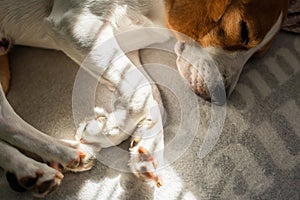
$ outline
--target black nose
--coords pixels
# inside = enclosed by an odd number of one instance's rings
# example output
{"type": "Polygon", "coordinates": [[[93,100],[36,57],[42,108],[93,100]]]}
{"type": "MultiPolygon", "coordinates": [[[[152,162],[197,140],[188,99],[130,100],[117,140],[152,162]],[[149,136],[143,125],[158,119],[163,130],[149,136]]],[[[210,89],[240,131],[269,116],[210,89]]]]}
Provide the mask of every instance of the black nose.
{"type": "Polygon", "coordinates": [[[9,45],[9,41],[7,39],[4,39],[0,40],[0,46],[4,47],[6,51],[8,49],[9,45]]]}
{"type": "Polygon", "coordinates": [[[226,90],[225,90],[223,85],[218,86],[218,85],[209,90],[206,86],[205,89],[206,90],[199,92],[200,91],[195,91],[196,94],[205,100],[211,102],[211,103],[216,105],[221,106],[226,104],[227,100],[226,90]]]}
{"type": "Polygon", "coordinates": [[[226,91],[224,87],[224,85],[217,85],[214,89],[210,95],[210,99],[211,103],[221,106],[225,104],[226,104],[227,98],[226,91]]]}

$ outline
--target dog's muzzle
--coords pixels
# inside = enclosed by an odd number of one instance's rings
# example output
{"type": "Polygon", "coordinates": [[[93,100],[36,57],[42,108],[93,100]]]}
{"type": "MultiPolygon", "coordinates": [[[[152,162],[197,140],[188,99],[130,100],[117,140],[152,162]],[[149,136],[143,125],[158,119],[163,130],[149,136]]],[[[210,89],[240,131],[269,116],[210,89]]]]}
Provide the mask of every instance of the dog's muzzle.
{"type": "Polygon", "coordinates": [[[177,55],[177,59],[176,61],[177,67],[181,75],[186,81],[194,92],[198,95],[206,100],[218,105],[224,105],[226,102],[226,80],[223,79],[224,76],[215,63],[209,56],[205,51],[199,51],[199,49],[193,52],[191,47],[189,50],[189,54],[183,53],[186,47],[186,43],[178,42],[175,47],[175,51],[177,55]]]}

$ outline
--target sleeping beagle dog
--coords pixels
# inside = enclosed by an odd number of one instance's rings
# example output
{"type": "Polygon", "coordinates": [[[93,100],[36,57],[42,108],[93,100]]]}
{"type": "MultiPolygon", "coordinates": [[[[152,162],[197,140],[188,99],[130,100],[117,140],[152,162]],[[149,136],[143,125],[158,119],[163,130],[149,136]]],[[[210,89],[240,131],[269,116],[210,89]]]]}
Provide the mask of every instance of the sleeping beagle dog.
{"type": "MultiPolygon", "coordinates": [[[[7,173],[7,179],[11,187],[17,191],[31,190],[38,196],[45,196],[61,183],[64,170],[79,171],[90,170],[95,156],[86,149],[92,149],[96,152],[103,148],[119,144],[131,136],[130,155],[129,166],[134,174],[147,180],[153,180],[158,187],[162,184],[156,169],[163,165],[163,112],[161,99],[158,90],[147,75],[138,71],[132,61],[125,56],[117,63],[111,62],[124,51],[115,39],[110,46],[112,52],[93,51],[93,49],[119,33],[129,30],[136,30],[146,27],[167,27],[173,31],[178,40],[174,48],[177,55],[177,67],[182,76],[197,94],[218,104],[225,104],[224,95],[218,95],[222,84],[228,96],[233,91],[245,63],[253,54],[260,54],[268,48],[278,31],[287,13],[288,0],[219,0],[215,1],[207,0],[113,0],[109,1],[103,0],[67,0],[63,1],[53,0],[1,0],[0,5],[0,62],[0,75],[2,88],[0,94],[0,165],[7,173]],[[77,130],[76,141],[61,141],[46,135],[28,124],[17,115],[4,96],[9,87],[9,70],[7,53],[13,44],[61,50],[80,65],[88,55],[92,61],[86,70],[102,78],[109,89],[118,92],[119,103],[111,113],[102,108],[95,108],[95,119],[81,123],[77,130]],[[214,72],[211,66],[215,67],[221,75],[221,82],[215,82],[214,72]],[[135,71],[134,76],[128,72],[135,71]],[[144,87],[139,87],[142,82],[144,87]],[[148,137],[150,133],[155,133],[148,137]]],[[[136,59],[138,54],[133,53],[136,59]]]]}

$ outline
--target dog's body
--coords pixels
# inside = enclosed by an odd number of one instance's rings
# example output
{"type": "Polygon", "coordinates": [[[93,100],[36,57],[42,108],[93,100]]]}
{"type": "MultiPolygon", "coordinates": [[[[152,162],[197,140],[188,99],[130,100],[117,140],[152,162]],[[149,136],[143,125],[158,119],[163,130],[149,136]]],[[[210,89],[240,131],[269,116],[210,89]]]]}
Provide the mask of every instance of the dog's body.
{"type": "MultiPolygon", "coordinates": [[[[146,0],[135,1],[66,1],[32,0],[26,1],[0,1],[0,8],[0,36],[6,41],[10,41],[6,49],[1,49],[3,55],[8,51],[12,43],[16,44],[61,50],[73,59],[76,63],[81,64],[94,47],[115,36],[113,35],[121,30],[131,29],[140,26],[132,22],[130,26],[119,26],[124,20],[130,22],[134,20],[144,26],[154,26],[153,21],[162,26],[164,22],[163,11],[164,7],[161,1],[153,1],[153,4],[146,0]],[[155,8],[160,4],[160,9],[155,8]],[[160,14],[155,14],[158,10],[160,14]]],[[[13,147],[36,154],[44,162],[51,163],[51,166],[60,165],[66,169],[74,171],[88,170],[91,166],[90,158],[85,151],[78,146],[72,147],[60,144],[61,142],[41,133],[19,118],[10,106],[5,97],[1,91],[1,104],[0,149],[4,152],[0,158],[1,166],[10,173],[8,178],[12,187],[17,190],[35,189],[38,195],[45,195],[61,182],[62,175],[59,171],[30,159],[13,147]],[[6,155],[13,155],[14,159],[9,161],[6,155]],[[25,166],[26,171],[20,170],[25,166]]],[[[144,140],[139,137],[145,132],[150,132],[155,127],[152,123],[162,127],[158,105],[160,97],[151,84],[142,75],[135,71],[135,79],[140,79],[140,83],[147,84],[142,89],[133,83],[127,82],[134,91],[129,99],[125,99],[126,105],[117,105],[115,110],[109,114],[101,109],[96,109],[96,119],[84,124],[79,127],[78,139],[84,142],[97,143],[97,147],[106,147],[118,144],[129,137],[134,130],[135,141],[141,140],[131,148],[131,168],[136,175],[155,180],[158,185],[161,184],[157,176],[152,173],[159,161],[157,155],[155,161],[148,151],[154,152],[163,148],[163,138],[162,130],[154,137],[144,140]],[[94,134],[90,137],[86,134],[91,128],[94,134]],[[115,116],[121,117],[120,123],[114,121],[115,116]],[[154,145],[156,149],[150,149],[149,145],[154,145]],[[132,118],[129,119],[129,111],[132,118]],[[139,122],[139,128],[135,127],[139,122]],[[138,159],[142,156],[143,160],[138,159]],[[143,165],[134,165],[139,163],[143,165]]],[[[117,89],[121,96],[129,91],[115,88],[121,85],[126,85],[126,72],[134,71],[135,67],[128,58],[123,58],[117,64],[109,66],[105,69],[100,64],[105,65],[98,54],[90,59],[95,59],[96,66],[92,66],[90,71],[105,70],[103,76],[111,89],[117,89]],[[122,75],[123,79],[118,78],[117,69],[122,75]]],[[[114,51],[122,51],[116,46],[114,51]]],[[[111,56],[110,60],[115,59],[111,56]]]]}
{"type": "MultiPolygon", "coordinates": [[[[155,181],[157,185],[161,184],[156,174],[152,173],[162,161],[163,138],[161,102],[159,94],[155,86],[150,84],[149,80],[137,72],[134,77],[146,85],[141,90],[138,81],[126,79],[126,73],[136,68],[128,58],[124,57],[116,64],[111,63],[105,68],[104,60],[96,52],[92,52],[93,48],[101,44],[108,39],[113,38],[115,34],[129,30],[138,29],[145,27],[168,27],[184,33],[201,44],[204,48],[200,50],[187,41],[178,36],[179,41],[175,48],[178,58],[177,64],[182,75],[197,93],[207,98],[211,98],[204,80],[210,78],[209,68],[204,74],[203,67],[196,54],[205,51],[209,53],[224,77],[225,84],[230,94],[234,87],[243,66],[250,56],[267,45],[279,30],[287,5],[286,1],[281,0],[282,4],[274,4],[278,8],[273,20],[268,21],[266,29],[256,35],[249,32],[248,24],[254,27],[255,22],[242,20],[237,25],[240,32],[237,36],[231,32],[226,43],[222,41],[215,30],[223,16],[227,17],[228,10],[237,8],[229,5],[248,5],[250,1],[220,1],[220,5],[210,6],[207,0],[201,0],[203,8],[207,13],[212,8],[214,15],[208,16],[203,10],[198,17],[195,9],[202,10],[201,6],[192,7],[199,1],[181,1],[169,0],[165,9],[165,2],[161,0],[150,1],[146,0],[115,0],[111,1],[101,0],[94,1],[86,0],[69,0],[65,1],[49,0],[5,0],[0,2],[0,55],[6,54],[12,43],[31,46],[61,50],[80,65],[89,54],[94,63],[88,70],[98,75],[102,73],[108,87],[118,91],[120,99],[125,99],[125,107],[123,102],[110,114],[102,109],[96,109],[96,119],[82,124],[78,130],[78,140],[88,143],[97,144],[100,148],[118,144],[133,134],[133,139],[131,149],[130,167],[135,174],[155,181]],[[147,139],[142,138],[156,129],[156,135],[147,139]],[[128,84],[133,90],[130,96],[126,95],[128,89],[128,84]],[[179,14],[192,11],[194,15],[184,15],[179,14]],[[114,122],[114,116],[118,116],[119,122],[114,122]],[[190,69],[192,61],[196,70],[190,69]],[[215,44],[214,36],[220,38],[215,44]],[[210,23],[215,23],[210,28],[206,27],[210,23]],[[189,57],[188,62],[183,60],[184,57],[189,57]],[[260,35],[255,42],[251,40],[260,35]],[[110,141],[105,140],[103,136],[108,137],[110,141]],[[233,37],[243,38],[233,40],[233,37]],[[184,17],[185,22],[179,20],[184,17]],[[211,19],[205,22],[204,18],[211,19]]],[[[0,158],[1,167],[8,171],[8,178],[12,186],[18,190],[35,189],[39,195],[45,195],[61,182],[62,175],[57,168],[59,164],[66,169],[77,171],[86,170],[91,167],[90,157],[83,150],[81,144],[65,144],[41,133],[19,118],[7,101],[2,90],[0,96],[0,148],[3,152],[0,158]],[[29,158],[25,152],[35,153],[44,162],[51,163],[51,167],[29,158]],[[11,161],[6,155],[15,156],[11,161]],[[26,170],[20,170],[24,165],[26,170]]],[[[2,79],[3,89],[7,89],[8,76],[3,76],[6,80],[2,79]]],[[[116,52],[122,53],[122,49],[114,42],[116,52]]],[[[246,17],[247,12],[239,16],[246,17]]],[[[110,61],[115,58],[112,54],[110,61]]],[[[212,85],[213,90],[218,86],[212,85]]],[[[146,41],[144,45],[151,44],[146,41]]],[[[0,69],[3,71],[4,64],[0,69]]]]}

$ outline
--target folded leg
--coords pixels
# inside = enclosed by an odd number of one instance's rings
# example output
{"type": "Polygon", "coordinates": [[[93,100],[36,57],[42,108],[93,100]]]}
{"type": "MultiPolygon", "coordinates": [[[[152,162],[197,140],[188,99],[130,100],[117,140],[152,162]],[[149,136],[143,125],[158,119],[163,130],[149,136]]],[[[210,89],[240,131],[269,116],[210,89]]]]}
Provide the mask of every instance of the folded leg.
{"type": "Polygon", "coordinates": [[[26,156],[17,149],[5,142],[0,140],[0,149],[1,153],[0,158],[1,167],[3,167],[6,171],[6,176],[9,183],[11,187],[15,190],[19,192],[23,192],[28,190],[32,190],[36,196],[44,196],[50,192],[57,187],[60,183],[63,176],[59,171],[55,169],[50,167],[44,163],[38,162],[26,156]]]}
{"type": "MultiPolygon", "coordinates": [[[[105,68],[101,78],[108,88],[114,91],[115,97],[114,108],[111,113],[106,112],[104,108],[95,108],[95,119],[82,123],[77,132],[77,139],[87,144],[92,144],[104,148],[120,144],[124,140],[131,136],[133,141],[130,150],[130,156],[129,165],[134,174],[146,180],[154,180],[159,187],[161,183],[157,173],[157,169],[162,166],[163,160],[163,151],[164,147],[163,132],[163,117],[162,105],[160,95],[156,86],[147,75],[142,72],[142,68],[137,68],[126,56],[122,56],[115,61],[111,63],[105,68]]],[[[132,55],[130,56],[137,56],[138,54],[132,55]]]]}
{"type": "Polygon", "coordinates": [[[94,157],[76,146],[69,145],[59,140],[42,133],[21,119],[14,111],[9,104],[1,88],[0,91],[0,148],[2,153],[0,155],[0,165],[4,170],[8,172],[8,180],[11,186],[18,191],[23,190],[31,189],[35,190],[37,194],[42,196],[53,190],[55,186],[59,185],[60,181],[63,177],[58,170],[83,171],[91,168],[93,159],[94,157]]]}
{"type": "MultiPolygon", "coordinates": [[[[95,108],[95,119],[81,123],[78,129],[76,138],[83,143],[95,146],[97,150],[107,147],[117,145],[126,139],[131,136],[140,138],[140,142],[138,146],[146,151],[140,151],[139,148],[134,148],[130,151],[131,157],[130,163],[134,173],[148,179],[153,179],[160,185],[157,177],[150,166],[145,161],[143,155],[147,152],[154,161],[154,165],[163,163],[154,160],[162,160],[163,144],[162,105],[159,93],[155,85],[142,69],[142,67],[138,68],[128,58],[124,53],[124,49],[132,45],[137,49],[143,48],[151,44],[160,40],[164,41],[169,37],[154,37],[153,32],[134,32],[134,29],[142,28],[125,16],[121,19],[127,21],[125,30],[133,30],[133,35],[123,35],[115,37],[118,32],[116,25],[108,20],[101,21],[92,14],[88,12],[84,13],[91,20],[88,24],[83,20],[76,19],[78,27],[86,25],[86,30],[98,30],[87,35],[80,36],[80,30],[76,35],[72,34],[66,26],[66,22],[74,20],[70,15],[61,15],[59,2],[58,0],[47,20],[49,23],[49,33],[61,49],[84,69],[95,78],[106,85],[115,95],[114,109],[111,113],[106,112],[103,108],[95,108]],[[148,121],[152,121],[156,126],[145,128],[148,121]],[[83,49],[80,45],[84,45],[83,49]],[[149,139],[149,135],[153,138],[149,139]]],[[[91,85],[83,85],[88,82],[85,78],[79,90],[78,95],[82,98],[84,92],[82,88],[91,88],[91,85]]],[[[139,61],[137,51],[131,55],[139,61]]],[[[141,66],[139,62],[137,66],[141,66]]]]}

